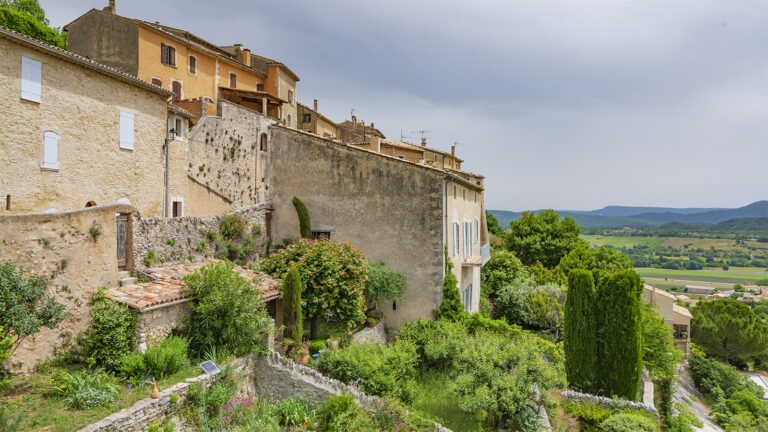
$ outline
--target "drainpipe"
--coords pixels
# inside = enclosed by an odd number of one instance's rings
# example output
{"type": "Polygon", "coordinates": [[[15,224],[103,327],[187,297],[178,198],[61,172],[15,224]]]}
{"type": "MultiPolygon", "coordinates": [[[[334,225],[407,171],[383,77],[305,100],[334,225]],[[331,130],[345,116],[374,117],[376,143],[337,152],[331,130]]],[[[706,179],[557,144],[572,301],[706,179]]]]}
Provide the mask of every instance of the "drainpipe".
{"type": "Polygon", "coordinates": [[[170,112],[171,100],[167,101],[166,120],[166,130],[164,150],[165,150],[165,165],[164,188],[163,211],[163,215],[166,219],[168,216],[169,192],[169,149],[171,142],[169,138],[170,134],[170,112]]]}

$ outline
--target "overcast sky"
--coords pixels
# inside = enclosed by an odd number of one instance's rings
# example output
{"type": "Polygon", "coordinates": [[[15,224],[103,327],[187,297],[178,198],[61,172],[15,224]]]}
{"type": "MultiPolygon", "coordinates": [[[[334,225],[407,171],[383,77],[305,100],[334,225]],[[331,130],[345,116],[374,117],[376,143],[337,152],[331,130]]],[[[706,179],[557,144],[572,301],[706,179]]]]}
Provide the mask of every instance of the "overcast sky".
{"type": "MultiPolygon", "coordinates": [[[[486,0],[471,2],[427,0],[362,1],[358,0],[204,0],[117,0],[118,14],[184,28],[217,45],[243,44],[254,52],[282,61],[301,77],[297,91],[299,101],[309,105],[318,98],[320,111],[338,122],[349,118],[353,108],[358,119],[374,123],[389,139],[404,136],[418,143],[418,130],[427,130],[428,145],[448,151],[455,141],[465,169],[486,176],[486,207],[492,209],[594,209],[609,205],[688,207],[737,207],[768,197],[768,1],[570,0],[486,0]]],[[[102,8],[108,0],[40,0],[53,26],[63,26],[91,8],[102,8]]]]}

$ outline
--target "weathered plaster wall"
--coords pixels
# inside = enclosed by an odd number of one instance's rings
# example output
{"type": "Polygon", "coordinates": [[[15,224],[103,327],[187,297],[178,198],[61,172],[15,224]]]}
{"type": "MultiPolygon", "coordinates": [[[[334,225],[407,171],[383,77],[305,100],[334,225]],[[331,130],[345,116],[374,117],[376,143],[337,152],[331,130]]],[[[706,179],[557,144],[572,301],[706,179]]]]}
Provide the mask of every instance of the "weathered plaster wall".
{"type": "Polygon", "coordinates": [[[269,120],[256,112],[225,101],[219,101],[219,117],[203,117],[190,133],[188,174],[199,183],[208,187],[231,202],[233,207],[237,208],[261,202],[265,196],[266,184],[261,182],[263,175],[262,169],[268,161],[269,151],[263,152],[259,150],[259,138],[262,133],[268,133],[269,120]]]}
{"type": "Polygon", "coordinates": [[[0,215],[0,261],[11,261],[23,269],[27,275],[36,274],[46,278],[48,292],[64,305],[71,315],[55,329],[43,329],[36,335],[25,340],[11,359],[14,371],[27,371],[53,354],[56,348],[65,345],[81,331],[86,330],[89,320],[88,297],[100,287],[109,287],[117,284],[116,229],[115,213],[133,213],[135,208],[125,205],[110,205],[54,214],[0,215]],[[101,227],[102,233],[95,241],[89,234],[89,230],[94,223],[101,227]]]}
{"type": "Polygon", "coordinates": [[[431,317],[431,311],[439,306],[442,297],[441,288],[443,277],[443,180],[438,172],[429,169],[318,138],[305,133],[274,126],[271,130],[272,138],[272,169],[269,192],[275,206],[272,219],[272,242],[279,243],[283,238],[297,238],[299,230],[296,213],[291,203],[292,197],[297,196],[303,200],[309,209],[313,228],[331,228],[333,239],[350,242],[362,251],[368,259],[382,262],[405,275],[408,283],[405,297],[393,311],[392,303],[380,305],[389,326],[397,328],[405,321],[431,317]]]}
{"type": "Polygon", "coordinates": [[[3,132],[0,136],[0,196],[11,195],[11,209],[7,211],[5,205],[0,206],[0,212],[7,214],[41,212],[49,208],[68,210],[83,208],[89,200],[101,205],[126,197],[146,216],[162,215],[164,163],[163,147],[166,125],[166,103],[163,95],[149,91],[0,38],[0,116],[3,120],[3,132]],[[42,62],[42,102],[34,103],[20,98],[22,55],[42,62]],[[58,150],[59,169],[55,170],[41,168],[43,134],[47,131],[56,132],[60,138],[58,150]],[[133,150],[120,149],[119,117],[121,110],[135,113],[135,137],[133,150]]]}
{"type": "MultiPolygon", "coordinates": [[[[132,253],[134,268],[141,270],[151,266],[166,263],[192,261],[201,261],[213,256],[215,252],[215,244],[208,232],[218,235],[221,216],[166,218],[147,218],[143,219],[138,216],[132,223],[133,229],[132,253]],[[149,266],[145,259],[150,255],[150,251],[154,251],[154,260],[149,266]]],[[[250,226],[257,225],[261,228],[261,233],[266,233],[265,221],[272,204],[264,203],[237,210],[230,213],[242,215],[250,226]]]]}
{"type": "Polygon", "coordinates": [[[123,71],[134,76],[138,76],[138,25],[131,20],[119,17],[115,15],[98,11],[93,11],[84,15],[68,26],[67,49],[70,51],[123,71]]]}
{"type": "Polygon", "coordinates": [[[185,173],[187,180],[188,201],[185,204],[184,216],[204,216],[225,214],[233,210],[232,202],[205,185],[200,183],[195,178],[185,173]]]}

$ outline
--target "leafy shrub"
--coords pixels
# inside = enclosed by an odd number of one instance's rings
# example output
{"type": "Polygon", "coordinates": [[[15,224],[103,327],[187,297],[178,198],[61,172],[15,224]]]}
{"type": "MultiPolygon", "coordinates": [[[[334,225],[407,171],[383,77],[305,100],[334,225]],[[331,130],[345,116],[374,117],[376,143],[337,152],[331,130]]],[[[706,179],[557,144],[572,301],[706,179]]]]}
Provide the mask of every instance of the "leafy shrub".
{"type": "Polygon", "coordinates": [[[660,430],[658,426],[654,421],[647,417],[642,415],[631,413],[620,413],[611,416],[600,424],[601,430],[604,432],[656,432],[660,430]]]}
{"type": "Polygon", "coordinates": [[[564,410],[579,421],[579,426],[581,431],[590,432],[599,432],[601,424],[613,414],[612,410],[608,408],[598,404],[576,401],[566,402],[563,406],[564,410]]]}
{"type": "Polygon", "coordinates": [[[381,430],[374,427],[372,422],[356,404],[353,396],[347,392],[343,394],[329,397],[318,413],[318,418],[319,422],[318,427],[319,431],[324,432],[370,431],[381,430]]]}
{"type": "Polygon", "coordinates": [[[38,21],[30,15],[13,10],[0,6],[0,26],[11,28],[18,32],[22,33],[49,44],[62,48],[66,48],[66,39],[64,35],[38,21]]]}
{"type": "Polygon", "coordinates": [[[467,328],[461,323],[444,320],[433,321],[429,320],[420,320],[407,323],[398,331],[397,340],[406,341],[414,345],[418,354],[422,373],[426,368],[437,370],[448,370],[452,368],[454,359],[465,343],[468,336],[467,328]]]}
{"type": "Polygon", "coordinates": [[[237,388],[237,381],[238,377],[226,368],[208,388],[204,388],[202,382],[196,382],[189,386],[186,401],[187,405],[196,409],[203,408],[207,416],[213,418],[217,417],[223,408],[234,394],[237,388]],[[203,407],[203,400],[205,404],[203,407]]]}
{"type": "Polygon", "coordinates": [[[175,432],[175,425],[171,422],[169,417],[167,417],[162,420],[158,420],[153,422],[149,424],[147,428],[147,432],[175,432]]]}
{"type": "Polygon", "coordinates": [[[744,376],[738,373],[735,368],[714,359],[706,357],[700,349],[693,345],[688,362],[691,375],[697,388],[703,393],[713,393],[714,389],[719,388],[722,392],[724,397],[728,398],[734,393],[743,388],[756,386],[744,376]]]}
{"type": "Polygon", "coordinates": [[[447,244],[444,250],[444,257],[445,267],[442,291],[442,300],[436,315],[439,318],[451,320],[460,320],[466,314],[460,296],[457,279],[453,272],[453,263],[448,254],[447,244]]]}
{"type": "Polygon", "coordinates": [[[288,398],[281,401],[280,402],[277,407],[276,413],[279,419],[279,423],[284,426],[300,426],[312,423],[314,420],[316,410],[313,404],[294,398],[288,398]]]}
{"type": "Polygon", "coordinates": [[[223,217],[220,223],[220,238],[217,244],[217,250],[216,255],[218,258],[238,262],[242,264],[255,259],[261,246],[260,228],[255,225],[249,233],[247,229],[247,223],[240,215],[228,215],[223,217]]]}
{"type": "Polygon", "coordinates": [[[141,382],[145,377],[147,370],[145,362],[144,354],[134,353],[122,357],[119,371],[122,376],[129,379],[132,383],[137,384],[141,382]]]}
{"type": "Polygon", "coordinates": [[[252,282],[246,280],[235,271],[231,263],[215,263],[206,266],[185,277],[186,288],[193,297],[191,312],[187,320],[187,325],[190,351],[195,355],[201,357],[213,347],[230,352],[235,355],[240,356],[250,353],[265,353],[265,342],[269,329],[270,323],[259,291],[255,289],[252,282]]]}
{"type": "Polygon", "coordinates": [[[386,395],[398,398],[406,402],[412,401],[415,394],[415,381],[416,371],[415,366],[418,358],[415,346],[409,342],[403,340],[399,340],[387,346],[356,344],[343,349],[327,351],[317,360],[317,368],[326,375],[347,383],[356,382],[361,390],[369,394],[382,396],[386,395]]]}
{"type": "Polygon", "coordinates": [[[309,353],[312,354],[318,353],[320,351],[326,348],[326,341],[324,340],[314,340],[309,343],[309,353]]]}
{"type": "Polygon", "coordinates": [[[185,338],[174,336],[170,336],[161,342],[161,344],[148,350],[144,356],[144,362],[149,372],[153,375],[161,379],[171,375],[179,371],[188,363],[187,354],[188,343],[185,338]]]}
{"type": "Polygon", "coordinates": [[[368,262],[368,279],[365,285],[365,297],[368,302],[374,304],[380,301],[393,301],[402,299],[405,290],[406,280],[404,275],[393,270],[382,263],[376,262],[368,262]]]}
{"type": "Polygon", "coordinates": [[[282,286],[283,310],[283,320],[286,326],[284,336],[292,341],[294,344],[301,345],[303,338],[303,317],[301,303],[302,297],[301,295],[304,288],[298,269],[293,266],[285,276],[282,286]]]}
{"type": "Polygon", "coordinates": [[[118,392],[118,387],[113,382],[112,377],[101,369],[97,369],[89,372],[77,372],[71,374],[63,370],[59,370],[51,379],[51,393],[63,398],[65,406],[69,409],[75,409],[79,410],[92,407],[103,406],[112,403],[116,399],[118,392]]]}
{"type": "Polygon", "coordinates": [[[219,231],[222,237],[229,240],[237,239],[243,237],[246,231],[247,224],[243,218],[237,215],[227,215],[222,218],[220,224],[219,231]]]}
{"type": "Polygon", "coordinates": [[[86,354],[88,363],[112,371],[119,371],[123,357],[134,352],[136,343],[135,333],[137,322],[135,314],[126,306],[104,297],[103,290],[101,290],[91,298],[91,321],[89,327],[79,338],[79,342],[86,354]]]}
{"type": "Polygon", "coordinates": [[[17,413],[13,415],[9,413],[6,407],[0,404],[0,431],[7,432],[21,432],[21,424],[23,421],[24,417],[22,413],[17,413]]]}
{"type": "Polygon", "coordinates": [[[523,333],[520,327],[516,325],[510,324],[503,320],[493,319],[477,314],[467,314],[462,321],[467,328],[470,334],[475,334],[482,331],[492,333],[510,338],[514,338],[519,336],[523,333]]]}

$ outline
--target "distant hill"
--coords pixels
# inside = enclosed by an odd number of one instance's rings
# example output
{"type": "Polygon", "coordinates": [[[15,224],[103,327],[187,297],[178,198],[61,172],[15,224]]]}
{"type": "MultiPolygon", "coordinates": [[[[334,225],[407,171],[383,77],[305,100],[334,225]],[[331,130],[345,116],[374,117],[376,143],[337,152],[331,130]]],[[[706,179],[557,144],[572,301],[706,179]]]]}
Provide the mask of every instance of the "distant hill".
{"type": "MultiPolygon", "coordinates": [[[[671,229],[695,226],[700,229],[705,225],[713,225],[733,219],[756,218],[768,218],[768,201],[757,201],[746,206],[734,209],[710,208],[687,208],[677,209],[671,208],[647,207],[608,206],[598,210],[586,211],[557,210],[562,217],[570,216],[582,227],[589,228],[644,227],[662,227],[671,229]]],[[[507,226],[510,221],[518,219],[523,213],[499,210],[489,210],[499,221],[502,226],[507,226]]],[[[718,228],[724,230],[729,228],[718,228]]]]}
{"type": "Polygon", "coordinates": [[[715,224],[710,227],[709,230],[714,231],[761,231],[768,232],[768,217],[760,217],[756,218],[746,218],[732,219],[715,224]]]}

